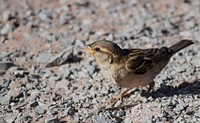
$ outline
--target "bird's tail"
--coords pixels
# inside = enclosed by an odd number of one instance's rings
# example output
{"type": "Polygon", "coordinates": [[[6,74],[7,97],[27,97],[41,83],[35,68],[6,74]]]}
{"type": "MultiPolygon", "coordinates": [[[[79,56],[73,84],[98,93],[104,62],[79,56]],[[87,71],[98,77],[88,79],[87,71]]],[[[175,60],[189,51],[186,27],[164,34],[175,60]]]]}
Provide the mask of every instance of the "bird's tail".
{"type": "Polygon", "coordinates": [[[184,39],[175,44],[168,48],[172,50],[173,50],[174,54],[175,53],[190,45],[194,43],[195,42],[193,42],[190,40],[184,39]]]}

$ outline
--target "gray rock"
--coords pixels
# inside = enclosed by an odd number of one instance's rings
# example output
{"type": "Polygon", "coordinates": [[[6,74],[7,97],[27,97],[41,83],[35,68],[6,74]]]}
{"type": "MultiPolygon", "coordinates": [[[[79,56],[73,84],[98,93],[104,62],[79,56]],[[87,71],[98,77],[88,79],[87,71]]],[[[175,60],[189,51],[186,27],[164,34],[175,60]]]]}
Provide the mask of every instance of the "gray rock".
{"type": "Polygon", "coordinates": [[[13,113],[15,114],[10,114],[5,117],[4,120],[8,123],[13,123],[18,115],[18,113],[13,113]]]}
{"type": "Polygon", "coordinates": [[[40,115],[44,114],[46,111],[42,106],[36,106],[35,110],[35,114],[36,113],[40,115]]]}
{"type": "Polygon", "coordinates": [[[83,108],[89,108],[90,106],[90,104],[88,103],[84,103],[83,106],[83,108]]]}
{"type": "Polygon", "coordinates": [[[63,25],[67,23],[72,19],[73,19],[73,16],[68,14],[64,14],[66,15],[61,16],[59,20],[60,25],[63,25]]]}
{"type": "Polygon", "coordinates": [[[60,123],[60,122],[57,116],[51,118],[47,118],[45,119],[45,123],[60,123]]]}
{"type": "Polygon", "coordinates": [[[8,57],[13,53],[5,52],[1,52],[0,55],[0,61],[3,61],[3,59],[8,57]]]}
{"type": "Polygon", "coordinates": [[[43,32],[43,34],[42,32],[40,36],[48,40],[49,41],[55,41],[56,40],[56,36],[53,34],[46,31],[43,32]]]}
{"type": "Polygon", "coordinates": [[[5,11],[3,13],[3,21],[6,22],[9,20],[11,14],[9,10],[5,11]]]}
{"type": "Polygon", "coordinates": [[[87,64],[86,67],[87,70],[90,75],[94,75],[93,74],[95,70],[95,66],[90,64],[87,64]]]}
{"type": "Polygon", "coordinates": [[[100,116],[95,114],[95,115],[92,116],[92,121],[95,123],[106,123],[107,122],[105,117],[104,116],[100,116]]]}
{"type": "Polygon", "coordinates": [[[11,99],[10,95],[4,95],[6,96],[2,96],[0,100],[0,104],[3,105],[8,105],[9,104],[11,99]]]}
{"type": "Polygon", "coordinates": [[[200,62],[199,58],[200,54],[199,56],[192,58],[191,62],[194,66],[199,67],[200,67],[200,62]]]}
{"type": "Polygon", "coordinates": [[[111,32],[106,39],[107,40],[113,41],[114,40],[114,36],[111,32]]]}
{"type": "Polygon", "coordinates": [[[4,88],[8,88],[11,82],[10,78],[9,80],[4,80],[2,86],[4,88]]]}
{"type": "Polygon", "coordinates": [[[20,68],[16,66],[14,66],[8,69],[8,70],[11,74],[15,74],[13,73],[19,69],[20,68]]]}
{"type": "Polygon", "coordinates": [[[84,42],[78,39],[76,39],[75,42],[75,46],[83,48],[85,46],[84,42]]]}
{"type": "Polygon", "coordinates": [[[50,76],[49,81],[50,83],[54,83],[53,82],[61,80],[63,78],[60,76],[50,76]]]}
{"type": "Polygon", "coordinates": [[[40,53],[38,57],[37,56],[36,61],[42,63],[47,63],[50,59],[51,61],[52,55],[51,53],[46,53],[42,52],[44,53],[40,53]]]}
{"type": "Polygon", "coordinates": [[[48,10],[42,10],[38,15],[39,17],[42,21],[47,22],[51,21],[52,17],[52,12],[48,10]]]}
{"type": "Polygon", "coordinates": [[[110,87],[108,86],[106,86],[102,88],[101,91],[102,94],[109,94],[109,91],[110,87]]]}
{"type": "Polygon", "coordinates": [[[59,109],[59,107],[55,106],[51,106],[53,107],[49,107],[49,109],[47,111],[48,114],[54,115],[58,113],[59,109]]]}
{"type": "Polygon", "coordinates": [[[8,35],[8,33],[12,31],[12,26],[8,23],[0,30],[0,34],[4,35],[8,35]]]}
{"type": "Polygon", "coordinates": [[[48,78],[53,74],[51,70],[49,69],[45,69],[41,71],[43,72],[41,73],[43,77],[43,79],[48,78]]]}
{"type": "Polygon", "coordinates": [[[74,107],[68,107],[65,112],[67,113],[67,115],[73,116],[77,111],[74,107]]]}
{"type": "Polygon", "coordinates": [[[116,116],[120,117],[125,116],[125,112],[121,110],[122,111],[118,111],[116,115],[116,116]]]}
{"type": "Polygon", "coordinates": [[[15,72],[14,70],[14,75],[17,77],[23,77],[28,74],[29,74],[29,72],[24,70],[16,70],[15,72]]]}

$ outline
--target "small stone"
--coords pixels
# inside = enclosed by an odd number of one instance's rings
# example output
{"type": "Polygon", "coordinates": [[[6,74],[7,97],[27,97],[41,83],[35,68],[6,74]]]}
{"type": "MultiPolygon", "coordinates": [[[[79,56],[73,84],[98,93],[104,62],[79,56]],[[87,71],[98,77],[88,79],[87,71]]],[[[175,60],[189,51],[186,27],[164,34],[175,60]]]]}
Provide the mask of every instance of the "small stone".
{"type": "Polygon", "coordinates": [[[20,68],[16,66],[14,66],[8,69],[8,70],[11,74],[15,74],[13,73],[19,69],[20,68]]]}
{"type": "Polygon", "coordinates": [[[29,72],[24,70],[16,70],[14,73],[15,76],[18,77],[24,77],[26,75],[24,74],[29,74],[29,72]]]}
{"type": "Polygon", "coordinates": [[[109,86],[106,86],[102,88],[101,93],[104,94],[109,94],[109,86]]]}
{"type": "Polygon", "coordinates": [[[20,93],[20,88],[15,88],[13,89],[8,91],[8,95],[11,97],[16,98],[20,93]]]}
{"type": "Polygon", "coordinates": [[[5,117],[4,120],[8,123],[13,123],[15,120],[18,114],[16,113],[12,114],[10,114],[5,117]]]}
{"type": "Polygon", "coordinates": [[[1,97],[0,102],[1,105],[8,105],[10,103],[11,97],[8,95],[4,95],[6,96],[1,97]]]}
{"type": "MultiPolygon", "coordinates": [[[[8,52],[1,52],[0,55],[0,61],[3,61],[3,59],[8,57],[12,54],[8,52]]],[[[4,36],[3,35],[3,37],[4,37],[4,36]]]]}
{"type": "Polygon", "coordinates": [[[3,21],[6,22],[9,20],[10,16],[10,14],[11,14],[9,10],[5,11],[3,13],[3,21]]]}
{"type": "Polygon", "coordinates": [[[75,46],[78,46],[82,48],[85,46],[84,42],[80,40],[76,39],[75,42],[75,46]]]}
{"type": "Polygon", "coordinates": [[[60,25],[63,25],[69,22],[69,21],[74,17],[68,14],[66,14],[62,16],[61,15],[59,21],[60,25]]]}
{"type": "Polygon", "coordinates": [[[39,106],[36,106],[35,110],[35,114],[36,113],[40,115],[44,114],[46,111],[43,107],[39,106]]]}
{"type": "Polygon", "coordinates": [[[38,15],[41,20],[45,22],[47,22],[51,21],[52,17],[52,15],[51,11],[46,10],[42,10],[44,11],[41,11],[38,15]]]}
{"type": "MultiPolygon", "coordinates": [[[[2,86],[4,88],[8,88],[11,82],[10,78],[9,80],[4,80],[2,86]]],[[[2,80],[1,79],[1,81],[2,81],[2,80]]]]}
{"type": "Polygon", "coordinates": [[[73,116],[77,111],[74,107],[69,107],[69,109],[68,107],[66,111],[67,115],[73,116]]]}
{"type": "Polygon", "coordinates": [[[200,62],[198,58],[200,57],[195,57],[193,58],[192,58],[191,62],[194,66],[199,67],[200,67],[200,62]]]}
{"type": "Polygon", "coordinates": [[[52,55],[51,53],[46,53],[42,52],[44,53],[40,53],[38,57],[37,56],[36,61],[42,63],[47,63],[50,59],[51,61],[52,55]]]}
{"type": "Polygon", "coordinates": [[[57,116],[51,118],[47,118],[45,119],[45,123],[60,123],[60,122],[57,116]]]}
{"type": "Polygon", "coordinates": [[[56,40],[56,36],[53,34],[46,31],[43,32],[43,34],[42,32],[40,36],[48,40],[49,41],[55,41],[56,40]]]}
{"type": "Polygon", "coordinates": [[[125,116],[125,112],[123,111],[118,111],[116,115],[116,116],[120,117],[125,116]]]}
{"type": "Polygon", "coordinates": [[[94,71],[95,71],[95,67],[93,65],[89,64],[85,66],[87,67],[86,68],[89,74],[89,75],[93,75],[94,71]]]}
{"type": "Polygon", "coordinates": [[[89,108],[90,106],[90,104],[88,103],[84,103],[83,106],[83,108],[89,108]]]}
{"type": "Polygon", "coordinates": [[[114,40],[114,36],[111,32],[106,39],[107,40],[113,41],[114,40]]]}
{"type": "Polygon", "coordinates": [[[48,111],[48,114],[54,115],[58,113],[59,109],[58,107],[54,106],[52,107],[50,107],[48,111]]]}
{"type": "Polygon", "coordinates": [[[95,123],[106,123],[107,122],[105,117],[104,116],[100,116],[95,114],[95,115],[92,116],[92,121],[95,123]]]}
{"type": "Polygon", "coordinates": [[[8,34],[12,29],[11,25],[8,23],[0,30],[0,34],[4,35],[8,35],[8,34]]]}

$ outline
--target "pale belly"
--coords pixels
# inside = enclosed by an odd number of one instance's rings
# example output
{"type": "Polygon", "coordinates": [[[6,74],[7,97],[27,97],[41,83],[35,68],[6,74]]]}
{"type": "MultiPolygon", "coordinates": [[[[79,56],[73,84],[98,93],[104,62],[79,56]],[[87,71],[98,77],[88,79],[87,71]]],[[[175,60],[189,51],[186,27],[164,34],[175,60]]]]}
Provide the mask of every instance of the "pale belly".
{"type": "Polygon", "coordinates": [[[133,72],[126,73],[128,72],[124,69],[126,68],[122,68],[119,70],[118,68],[117,72],[114,73],[112,69],[108,67],[110,69],[106,69],[107,67],[106,68],[102,67],[101,71],[106,79],[110,82],[113,83],[115,83],[121,87],[130,88],[142,86],[145,86],[151,83],[160,72],[163,68],[165,66],[159,66],[161,65],[154,67],[146,72],[146,73],[139,75],[140,74],[136,74],[133,72]]]}
{"type": "Polygon", "coordinates": [[[122,68],[121,72],[123,73],[117,74],[120,76],[116,77],[114,78],[116,78],[115,81],[119,86],[127,88],[139,87],[140,86],[145,86],[152,82],[153,80],[154,82],[155,77],[159,74],[162,69],[155,69],[155,66],[154,69],[151,69],[145,73],[140,75],[136,74],[133,72],[127,73],[129,74],[123,74],[127,72],[122,71],[124,70],[122,68]]]}

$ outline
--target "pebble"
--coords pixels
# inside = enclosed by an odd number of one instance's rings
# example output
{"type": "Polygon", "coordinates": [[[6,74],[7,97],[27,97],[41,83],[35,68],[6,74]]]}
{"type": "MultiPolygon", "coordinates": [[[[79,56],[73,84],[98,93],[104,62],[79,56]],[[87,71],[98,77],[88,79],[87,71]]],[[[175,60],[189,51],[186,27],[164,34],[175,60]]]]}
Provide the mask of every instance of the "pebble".
{"type": "Polygon", "coordinates": [[[78,110],[73,107],[69,107],[69,109],[68,107],[66,111],[68,115],[73,116],[78,110]]]}
{"type": "MultiPolygon", "coordinates": [[[[3,80],[5,81],[1,83],[4,83],[0,86],[4,88],[8,88],[11,82],[10,78],[9,80],[3,80]]],[[[1,81],[2,81],[2,80],[1,79],[1,81]]]]}
{"type": "Polygon", "coordinates": [[[47,118],[45,119],[45,123],[60,123],[60,122],[57,116],[51,118],[47,118]]]}
{"type": "Polygon", "coordinates": [[[42,63],[47,63],[50,59],[51,61],[52,56],[53,57],[51,53],[47,53],[43,52],[45,53],[40,53],[38,57],[36,59],[37,62],[42,63]]]}
{"type": "Polygon", "coordinates": [[[18,114],[16,113],[11,114],[7,115],[4,119],[6,122],[7,123],[13,123],[15,120],[18,114]]]}
{"type": "Polygon", "coordinates": [[[28,74],[29,74],[29,72],[24,70],[16,70],[15,72],[14,70],[14,75],[17,77],[23,77],[28,74]]]}
{"type": "Polygon", "coordinates": [[[3,21],[6,22],[9,20],[11,14],[9,10],[5,11],[4,10],[3,17],[3,21]]]}
{"type": "Polygon", "coordinates": [[[35,113],[39,114],[40,115],[44,114],[46,111],[42,106],[36,106],[35,109],[35,113]]]}
{"type": "Polygon", "coordinates": [[[45,22],[50,22],[52,18],[52,14],[51,11],[47,10],[42,10],[38,15],[41,20],[45,22]]]}
{"type": "Polygon", "coordinates": [[[6,96],[2,96],[0,102],[1,105],[8,105],[10,103],[11,97],[10,95],[4,95],[6,96]]]}
{"type": "Polygon", "coordinates": [[[105,117],[104,116],[94,115],[92,117],[92,121],[95,123],[106,123],[107,122],[105,117]]]}
{"type": "Polygon", "coordinates": [[[0,34],[3,35],[8,35],[8,33],[12,31],[12,26],[8,23],[6,24],[5,25],[0,31],[0,34]]]}

